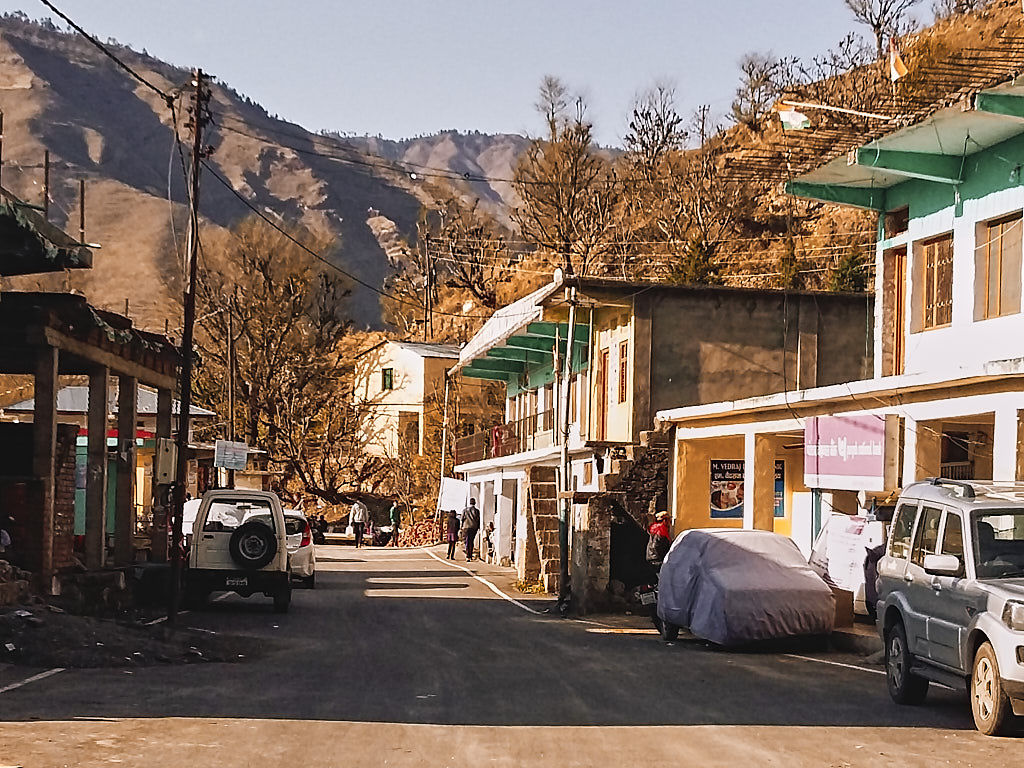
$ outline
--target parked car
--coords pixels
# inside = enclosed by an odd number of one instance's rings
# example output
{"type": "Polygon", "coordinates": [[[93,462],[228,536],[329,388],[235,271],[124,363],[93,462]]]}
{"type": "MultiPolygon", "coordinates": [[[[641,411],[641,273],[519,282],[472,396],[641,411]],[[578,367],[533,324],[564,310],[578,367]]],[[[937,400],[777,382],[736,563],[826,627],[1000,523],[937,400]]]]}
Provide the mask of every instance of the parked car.
{"type": "Polygon", "coordinates": [[[203,604],[212,591],[233,591],[244,597],[259,593],[273,598],[275,611],[287,612],[291,598],[291,586],[284,511],[277,496],[269,492],[244,490],[212,490],[204,494],[195,518],[192,533],[192,543],[184,576],[185,596],[193,604],[203,604]]]}
{"type": "Polygon", "coordinates": [[[313,543],[313,529],[310,522],[299,510],[285,510],[285,524],[289,557],[290,571],[293,579],[297,579],[308,588],[315,588],[316,567],[315,550],[313,543]]]}
{"type": "Polygon", "coordinates": [[[908,486],[900,496],[884,557],[878,563],[878,626],[885,645],[888,692],[899,704],[920,704],[925,700],[930,681],[969,691],[975,726],[989,736],[1003,731],[1013,714],[1024,715],[1024,485],[1003,485],[933,479],[908,486]]]}
{"type": "Polygon", "coordinates": [[[665,639],[675,639],[681,626],[687,628],[692,634],[723,646],[741,645],[758,641],[804,636],[826,635],[833,630],[835,606],[832,590],[810,567],[798,547],[790,538],[767,531],[730,529],[693,529],[676,537],[660,570],[657,604],[657,612],[665,639]]]}

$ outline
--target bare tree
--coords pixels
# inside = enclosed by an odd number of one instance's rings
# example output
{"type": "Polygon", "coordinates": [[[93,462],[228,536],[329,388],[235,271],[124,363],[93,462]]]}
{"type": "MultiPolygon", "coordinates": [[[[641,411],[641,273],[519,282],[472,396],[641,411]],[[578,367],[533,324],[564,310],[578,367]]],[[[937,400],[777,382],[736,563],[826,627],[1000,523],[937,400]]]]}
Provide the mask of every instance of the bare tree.
{"type": "Polygon", "coordinates": [[[796,60],[791,58],[777,58],[770,52],[749,52],[740,59],[741,80],[736,90],[736,96],[732,104],[732,117],[739,124],[745,125],[755,132],[760,132],[764,119],[780,96],[792,85],[795,77],[796,60]]]}
{"type": "Polygon", "coordinates": [[[936,18],[941,19],[947,18],[956,15],[960,15],[972,12],[979,9],[988,4],[991,0],[934,0],[932,10],[936,18]]]}
{"type": "MultiPolygon", "coordinates": [[[[293,241],[257,220],[247,220],[236,227],[222,242],[206,247],[199,285],[200,315],[204,318],[197,338],[201,354],[196,392],[205,403],[226,414],[226,384],[234,381],[236,417],[249,444],[267,450],[270,461],[284,473],[283,490],[313,494],[333,504],[343,501],[347,490],[355,489],[373,467],[363,456],[356,437],[356,415],[352,412],[346,390],[351,384],[345,356],[340,348],[349,326],[345,315],[349,285],[293,241]],[[227,370],[227,347],[233,343],[233,372],[227,370]]],[[[327,252],[330,243],[300,231],[291,236],[318,252],[327,252]]]]}
{"type": "Polygon", "coordinates": [[[896,34],[910,9],[918,4],[919,0],[844,0],[845,4],[856,20],[870,29],[874,37],[876,45],[876,58],[882,60],[885,50],[885,44],[892,35],[896,34]]]}
{"type": "Polygon", "coordinates": [[[568,275],[586,275],[609,249],[618,205],[621,198],[621,185],[611,161],[597,150],[594,144],[592,124],[587,120],[585,103],[582,97],[571,98],[561,80],[548,76],[542,83],[538,109],[546,121],[547,135],[531,142],[515,171],[514,188],[524,204],[512,214],[524,236],[533,242],[537,248],[553,255],[568,275]]]}

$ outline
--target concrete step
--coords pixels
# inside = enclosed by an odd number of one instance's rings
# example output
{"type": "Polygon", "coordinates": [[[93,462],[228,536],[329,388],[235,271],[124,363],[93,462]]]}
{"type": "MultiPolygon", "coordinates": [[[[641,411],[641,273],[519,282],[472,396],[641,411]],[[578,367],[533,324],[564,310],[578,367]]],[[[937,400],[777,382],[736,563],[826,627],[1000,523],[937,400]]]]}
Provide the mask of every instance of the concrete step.
{"type": "Polygon", "coordinates": [[[851,626],[839,627],[835,628],[829,639],[830,645],[837,650],[868,656],[883,652],[883,644],[874,626],[861,623],[855,623],[851,626]]]}

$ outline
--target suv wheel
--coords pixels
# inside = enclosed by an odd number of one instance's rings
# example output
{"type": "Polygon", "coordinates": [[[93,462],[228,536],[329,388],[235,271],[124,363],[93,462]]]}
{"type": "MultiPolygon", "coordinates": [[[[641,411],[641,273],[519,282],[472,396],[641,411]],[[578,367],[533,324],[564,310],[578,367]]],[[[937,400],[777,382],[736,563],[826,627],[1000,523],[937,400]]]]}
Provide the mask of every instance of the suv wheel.
{"type": "Polygon", "coordinates": [[[988,736],[999,734],[1006,724],[1010,710],[1010,703],[1007,695],[1003,689],[997,659],[991,644],[986,641],[979,648],[975,656],[972,672],[970,686],[972,713],[977,730],[988,736]]]}
{"type": "Polygon", "coordinates": [[[929,685],[929,681],[912,673],[911,669],[913,658],[908,649],[906,633],[903,623],[897,620],[889,629],[886,635],[885,651],[886,673],[889,694],[895,703],[909,705],[920,705],[925,699],[929,685]]]}

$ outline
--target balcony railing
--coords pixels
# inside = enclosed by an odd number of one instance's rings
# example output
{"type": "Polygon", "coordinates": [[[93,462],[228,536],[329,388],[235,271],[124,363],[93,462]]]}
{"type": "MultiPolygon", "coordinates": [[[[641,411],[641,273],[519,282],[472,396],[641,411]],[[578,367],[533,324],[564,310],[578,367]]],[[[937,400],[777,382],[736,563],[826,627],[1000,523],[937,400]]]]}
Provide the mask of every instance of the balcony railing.
{"type": "Polygon", "coordinates": [[[538,414],[534,414],[515,421],[498,425],[462,438],[456,441],[456,464],[463,464],[493,458],[498,458],[553,445],[554,410],[548,410],[538,414]]]}
{"type": "Polygon", "coordinates": [[[954,480],[970,480],[974,479],[974,463],[970,461],[965,462],[948,462],[941,465],[940,473],[942,478],[954,480]]]}

